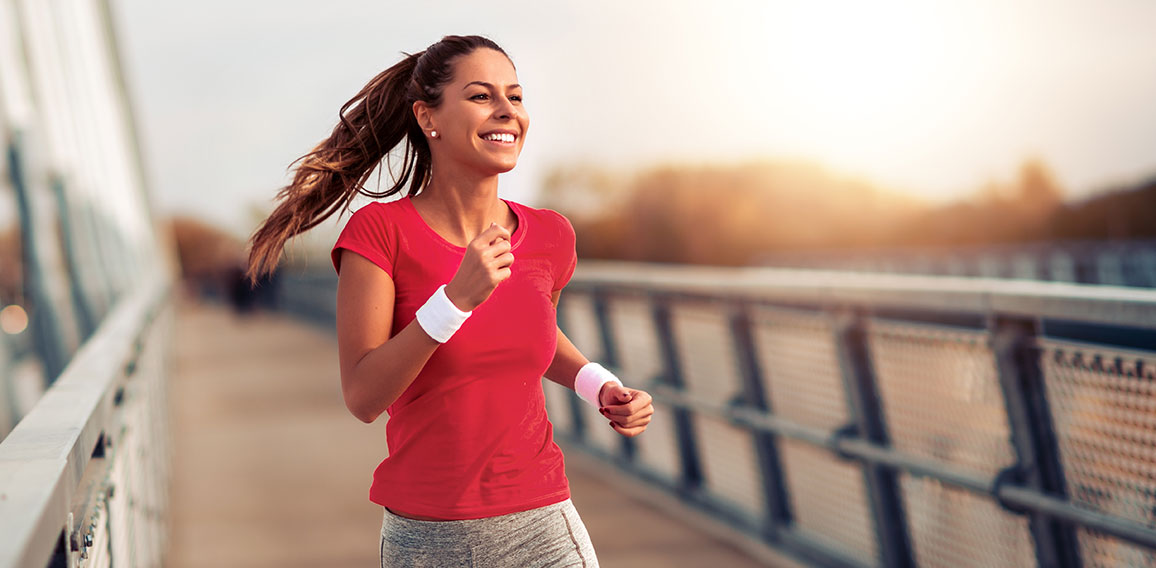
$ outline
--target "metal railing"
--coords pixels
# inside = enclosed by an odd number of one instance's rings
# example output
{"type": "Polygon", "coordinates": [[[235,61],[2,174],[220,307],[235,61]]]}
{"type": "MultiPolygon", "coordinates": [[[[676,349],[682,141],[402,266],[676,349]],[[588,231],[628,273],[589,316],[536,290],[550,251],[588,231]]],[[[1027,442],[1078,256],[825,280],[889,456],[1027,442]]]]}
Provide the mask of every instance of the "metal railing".
{"type": "Polygon", "coordinates": [[[165,390],[172,314],[168,300],[172,277],[166,270],[171,258],[164,236],[155,230],[119,60],[111,6],[106,0],[35,1],[0,0],[0,245],[0,402],[0,568],[38,566],[160,566],[167,534],[168,436],[165,390]]]}
{"type": "MultiPolygon", "coordinates": [[[[729,269],[583,261],[561,299],[559,324],[586,355],[615,369],[627,384],[648,390],[656,397],[656,419],[642,436],[626,440],[600,423],[604,418],[565,388],[544,380],[548,412],[559,438],[669,492],[808,564],[819,566],[1152,566],[1156,558],[1156,290],[1023,281],[771,269],[729,269]]],[[[284,274],[281,299],[284,308],[331,327],[336,278],[329,274],[284,274]]]]}
{"type": "Polygon", "coordinates": [[[160,566],[166,535],[168,471],[170,450],[166,388],[172,317],[168,278],[154,273],[107,316],[33,408],[0,443],[0,563],[0,567],[48,566],[110,566],[160,566]]]}
{"type": "Polygon", "coordinates": [[[1156,558],[1156,291],[1050,283],[766,269],[728,269],[583,263],[563,296],[559,317],[564,330],[586,354],[616,369],[627,383],[653,392],[658,413],[645,435],[626,441],[598,422],[604,419],[565,389],[547,381],[547,404],[557,434],[805,561],[826,566],[1151,566],[1156,558]]]}
{"type": "Polygon", "coordinates": [[[1113,241],[1069,241],[961,246],[919,246],[856,250],[831,250],[769,253],[759,257],[754,264],[771,267],[955,276],[1021,279],[1156,288],[1156,240],[1146,239],[1113,241]]]}

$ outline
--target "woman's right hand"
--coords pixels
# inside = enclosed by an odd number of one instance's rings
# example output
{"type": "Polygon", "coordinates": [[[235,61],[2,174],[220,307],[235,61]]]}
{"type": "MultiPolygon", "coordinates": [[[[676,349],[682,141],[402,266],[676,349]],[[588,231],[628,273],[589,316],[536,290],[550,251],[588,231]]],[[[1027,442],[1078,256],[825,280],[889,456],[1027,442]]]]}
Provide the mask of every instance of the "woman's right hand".
{"type": "Polygon", "coordinates": [[[462,311],[472,311],[489,297],[498,284],[511,276],[510,266],[515,259],[511,252],[510,232],[500,225],[493,223],[489,228],[478,235],[467,246],[462,260],[455,275],[447,285],[445,292],[450,301],[462,311]]]}

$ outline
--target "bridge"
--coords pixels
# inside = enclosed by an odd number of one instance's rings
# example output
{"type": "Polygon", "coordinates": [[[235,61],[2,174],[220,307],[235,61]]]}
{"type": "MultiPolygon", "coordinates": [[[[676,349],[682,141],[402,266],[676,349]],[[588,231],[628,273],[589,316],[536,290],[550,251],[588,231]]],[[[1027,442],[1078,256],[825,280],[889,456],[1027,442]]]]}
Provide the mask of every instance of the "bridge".
{"type": "MultiPolygon", "coordinates": [[[[656,419],[643,437],[622,439],[571,393],[546,381],[547,409],[564,449],[575,498],[604,566],[1155,566],[1156,544],[1156,289],[1068,282],[772,268],[733,269],[582,261],[559,306],[559,322],[580,348],[656,398],[656,419]]],[[[106,2],[68,3],[0,1],[0,124],[5,146],[0,179],[0,276],[0,566],[157,566],[367,565],[375,562],[380,511],[366,500],[369,472],[384,451],[381,424],[365,426],[348,416],[341,404],[332,327],[335,281],[332,274],[283,273],[276,310],[236,317],[219,304],[201,302],[176,280],[171,243],[151,212],[106,2]]],[[[1118,273],[1148,286],[1149,259],[1118,273]]],[[[1116,275],[1117,260],[1095,270],[1116,275]]]]}
{"type": "MultiPolygon", "coordinates": [[[[546,382],[548,411],[559,435],[569,443],[798,560],[816,566],[1142,566],[1153,565],[1156,416],[1151,412],[1156,374],[1156,294],[1146,289],[1025,281],[753,268],[735,269],[583,262],[563,297],[558,314],[564,329],[583,351],[615,368],[625,381],[655,394],[657,421],[640,438],[626,441],[600,425],[600,417],[562,388],[546,382]]],[[[334,278],[328,274],[287,278],[283,302],[312,321],[331,323],[334,278]]]]}

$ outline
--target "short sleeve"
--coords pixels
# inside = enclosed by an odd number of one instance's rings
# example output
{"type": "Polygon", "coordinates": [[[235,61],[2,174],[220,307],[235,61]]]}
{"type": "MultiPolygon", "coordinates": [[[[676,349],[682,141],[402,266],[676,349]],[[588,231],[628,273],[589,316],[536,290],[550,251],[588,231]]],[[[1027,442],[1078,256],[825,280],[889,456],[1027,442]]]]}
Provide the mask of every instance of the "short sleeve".
{"type": "Polygon", "coordinates": [[[559,241],[556,250],[559,254],[555,260],[555,276],[553,291],[557,292],[565,287],[570,280],[575,270],[577,261],[575,232],[570,222],[563,216],[555,212],[559,226],[559,241]]]}
{"type": "Polygon", "coordinates": [[[371,203],[354,212],[339,236],[331,252],[331,259],[336,272],[340,272],[341,249],[352,251],[368,259],[392,277],[395,257],[395,239],[383,207],[375,203],[371,203]]]}

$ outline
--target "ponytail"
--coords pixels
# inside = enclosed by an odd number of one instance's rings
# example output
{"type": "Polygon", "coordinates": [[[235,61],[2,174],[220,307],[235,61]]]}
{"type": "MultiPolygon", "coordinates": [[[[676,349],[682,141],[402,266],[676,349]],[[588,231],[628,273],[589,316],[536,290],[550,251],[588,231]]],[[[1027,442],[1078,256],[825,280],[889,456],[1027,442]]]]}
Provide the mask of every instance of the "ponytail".
{"type": "Polygon", "coordinates": [[[452,60],[483,46],[506,54],[496,43],[479,36],[447,36],[424,51],[409,55],[375,77],[341,108],[338,123],[328,138],[293,163],[296,167],[292,182],[277,193],[279,204],[252,236],[247,275],[252,283],[276,268],[286,241],[320,224],[336,212],[347,209],[358,193],[377,199],[397,194],[409,183],[407,196],[414,196],[428,183],[431,173],[431,157],[428,142],[412,111],[413,102],[421,100],[433,107],[440,105],[442,88],[452,80],[452,60]],[[372,191],[364,186],[384,158],[391,173],[389,153],[403,142],[402,163],[391,187],[384,191],[372,191]]]}
{"type": "MultiPolygon", "coordinates": [[[[311,151],[294,162],[296,168],[292,182],[277,193],[279,204],[252,236],[248,272],[251,283],[274,270],[286,242],[291,238],[318,225],[338,211],[347,208],[358,192],[375,197],[383,197],[397,193],[410,177],[417,161],[425,161],[421,176],[428,175],[428,146],[412,113],[407,95],[408,85],[420,53],[408,56],[372,79],[360,92],[341,107],[340,120],[330,135],[311,151]],[[404,159],[398,181],[385,192],[371,192],[363,186],[384,156],[405,139],[404,159]],[[415,128],[417,136],[408,136],[415,128]]],[[[424,180],[415,176],[409,194],[414,194],[424,180]]]]}

